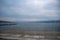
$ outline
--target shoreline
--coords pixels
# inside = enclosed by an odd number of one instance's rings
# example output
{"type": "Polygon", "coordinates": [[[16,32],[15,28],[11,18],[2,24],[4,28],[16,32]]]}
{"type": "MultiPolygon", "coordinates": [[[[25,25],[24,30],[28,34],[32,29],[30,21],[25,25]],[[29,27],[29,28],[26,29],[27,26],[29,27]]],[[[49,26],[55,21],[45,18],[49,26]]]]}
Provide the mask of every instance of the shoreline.
{"type": "Polygon", "coordinates": [[[51,35],[49,34],[56,35],[60,35],[60,31],[53,30],[55,31],[51,30],[41,30],[37,31],[29,30],[0,30],[0,33],[5,33],[16,34],[25,34],[36,35],[51,35]]]}

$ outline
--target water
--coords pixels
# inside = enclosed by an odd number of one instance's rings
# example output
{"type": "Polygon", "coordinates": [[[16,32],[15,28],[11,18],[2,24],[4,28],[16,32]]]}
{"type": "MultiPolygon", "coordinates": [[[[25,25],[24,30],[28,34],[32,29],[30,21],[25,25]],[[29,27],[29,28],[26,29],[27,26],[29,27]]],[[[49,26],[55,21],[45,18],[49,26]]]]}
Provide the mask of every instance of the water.
{"type": "MultiPolygon", "coordinates": [[[[0,26],[0,30],[55,30],[60,30],[60,23],[19,23],[21,24],[14,25],[10,25],[0,26]]],[[[14,39],[19,40],[59,40],[60,38],[59,33],[60,35],[60,32],[58,31],[52,32],[54,31],[50,32],[52,31],[45,32],[43,31],[43,35],[42,36],[40,31],[39,31],[40,33],[40,35],[33,35],[25,34],[23,38],[22,36],[21,38],[22,34],[18,34],[17,32],[17,34],[11,33],[0,33],[0,38],[7,39],[13,39],[16,40],[14,39]],[[53,34],[54,34],[54,35],[53,36],[53,34]]],[[[36,33],[35,31],[34,33],[36,33]]],[[[31,32],[30,31],[30,33],[31,33],[31,32]]]]}
{"type": "Polygon", "coordinates": [[[13,25],[1,26],[0,25],[0,30],[60,30],[60,23],[19,23],[21,24],[13,25]]]}

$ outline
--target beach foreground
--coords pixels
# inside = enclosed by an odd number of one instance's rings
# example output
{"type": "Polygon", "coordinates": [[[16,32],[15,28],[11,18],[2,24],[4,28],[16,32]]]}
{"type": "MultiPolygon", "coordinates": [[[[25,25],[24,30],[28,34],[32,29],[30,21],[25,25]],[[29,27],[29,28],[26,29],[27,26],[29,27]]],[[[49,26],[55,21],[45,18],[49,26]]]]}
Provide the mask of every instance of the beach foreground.
{"type": "Polygon", "coordinates": [[[28,31],[24,30],[26,31],[16,30],[7,30],[9,31],[5,30],[1,30],[0,33],[0,39],[3,40],[3,39],[6,40],[59,40],[60,38],[60,31],[28,31]]]}

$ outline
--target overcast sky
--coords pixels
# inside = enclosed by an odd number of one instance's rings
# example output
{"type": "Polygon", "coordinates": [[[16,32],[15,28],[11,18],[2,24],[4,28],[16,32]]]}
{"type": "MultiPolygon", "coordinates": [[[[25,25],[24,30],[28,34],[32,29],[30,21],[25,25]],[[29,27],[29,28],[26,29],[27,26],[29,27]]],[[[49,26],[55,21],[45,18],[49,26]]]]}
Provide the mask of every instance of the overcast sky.
{"type": "Polygon", "coordinates": [[[0,9],[1,7],[0,14],[0,20],[13,21],[40,21],[44,20],[42,21],[47,20],[60,20],[59,18],[60,16],[60,11],[59,13],[60,9],[60,4],[59,3],[60,1],[56,0],[0,0],[0,7],[1,5],[0,9]]]}

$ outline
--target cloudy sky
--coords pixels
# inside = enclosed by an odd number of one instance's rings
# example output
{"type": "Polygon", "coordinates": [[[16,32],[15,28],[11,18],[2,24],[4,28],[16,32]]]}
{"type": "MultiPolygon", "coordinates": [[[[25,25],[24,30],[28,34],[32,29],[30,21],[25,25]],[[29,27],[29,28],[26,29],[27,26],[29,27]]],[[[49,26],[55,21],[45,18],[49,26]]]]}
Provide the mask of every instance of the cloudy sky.
{"type": "Polygon", "coordinates": [[[0,7],[1,5],[0,10],[1,8],[0,13],[0,20],[11,21],[40,21],[44,20],[42,21],[47,20],[60,20],[59,18],[60,16],[60,11],[59,13],[60,9],[60,5],[59,3],[60,1],[58,0],[0,0],[0,7]]]}

